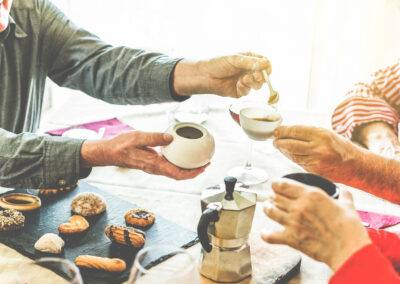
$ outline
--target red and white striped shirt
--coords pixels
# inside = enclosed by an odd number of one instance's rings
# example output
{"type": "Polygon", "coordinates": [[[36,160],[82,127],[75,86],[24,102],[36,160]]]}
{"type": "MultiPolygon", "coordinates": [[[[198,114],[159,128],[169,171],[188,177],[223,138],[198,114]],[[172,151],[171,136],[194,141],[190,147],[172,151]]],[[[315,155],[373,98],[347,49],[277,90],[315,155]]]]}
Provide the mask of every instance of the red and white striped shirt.
{"type": "Polygon", "coordinates": [[[335,110],[332,116],[332,124],[333,130],[339,134],[351,139],[355,127],[362,124],[375,121],[383,121],[389,123],[393,128],[397,135],[397,127],[399,119],[400,103],[400,63],[393,65],[378,71],[373,75],[373,79],[370,84],[360,83],[356,84],[355,88],[346,94],[346,98],[335,110]]]}

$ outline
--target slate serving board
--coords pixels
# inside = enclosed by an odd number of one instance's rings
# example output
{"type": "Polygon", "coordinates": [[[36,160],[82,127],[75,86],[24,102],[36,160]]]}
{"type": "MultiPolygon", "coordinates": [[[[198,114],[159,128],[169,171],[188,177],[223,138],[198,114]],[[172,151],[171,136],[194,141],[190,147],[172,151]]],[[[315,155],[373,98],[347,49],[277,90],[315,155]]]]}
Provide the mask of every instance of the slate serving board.
{"type": "MultiPolygon", "coordinates": [[[[37,258],[50,255],[34,250],[34,244],[44,233],[53,233],[58,234],[57,228],[59,224],[66,222],[73,213],[70,210],[70,204],[74,196],[83,192],[94,192],[103,196],[107,203],[107,210],[102,214],[87,218],[90,224],[89,230],[74,236],[68,237],[62,236],[66,243],[63,252],[60,256],[73,262],[78,255],[87,254],[106,257],[114,257],[124,259],[128,265],[125,272],[119,274],[81,269],[84,284],[120,283],[128,279],[131,266],[138,250],[121,245],[112,243],[105,235],[104,230],[108,225],[115,224],[125,225],[124,214],[130,209],[139,208],[135,204],[119,198],[85,182],[79,182],[79,186],[71,192],[51,199],[42,199],[42,207],[38,210],[24,213],[26,218],[25,225],[22,229],[12,232],[0,232],[0,242],[31,258],[37,258]]],[[[146,230],[146,247],[158,245],[169,245],[177,247],[188,248],[198,242],[197,234],[162,217],[157,215],[155,224],[146,230]]],[[[158,255],[151,255],[146,266],[150,268],[168,258],[170,252],[165,251],[158,255]]],[[[26,192],[26,190],[15,190],[11,192],[26,192]]]]}

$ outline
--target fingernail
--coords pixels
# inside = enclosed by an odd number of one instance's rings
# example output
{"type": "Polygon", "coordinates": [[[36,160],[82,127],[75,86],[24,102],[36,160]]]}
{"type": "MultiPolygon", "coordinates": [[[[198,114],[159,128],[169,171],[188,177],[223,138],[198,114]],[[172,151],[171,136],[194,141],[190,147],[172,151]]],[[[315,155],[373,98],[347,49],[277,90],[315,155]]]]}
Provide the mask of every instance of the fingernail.
{"type": "Polygon", "coordinates": [[[167,133],[164,133],[163,136],[164,141],[169,142],[173,140],[173,136],[167,133]]]}

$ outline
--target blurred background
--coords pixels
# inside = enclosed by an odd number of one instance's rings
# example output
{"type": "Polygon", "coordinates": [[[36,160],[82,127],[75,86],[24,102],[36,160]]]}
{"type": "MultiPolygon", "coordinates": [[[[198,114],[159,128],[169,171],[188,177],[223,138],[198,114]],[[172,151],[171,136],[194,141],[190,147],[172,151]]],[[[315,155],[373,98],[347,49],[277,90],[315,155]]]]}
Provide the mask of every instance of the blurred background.
{"type": "MultiPolygon", "coordinates": [[[[280,106],[286,110],[309,111],[330,114],[346,93],[356,83],[362,81],[369,82],[371,74],[378,69],[397,62],[400,54],[400,0],[308,0],[304,1],[292,0],[249,0],[245,1],[233,0],[148,0],[144,1],[130,0],[115,0],[111,1],[99,0],[52,0],[56,5],[69,16],[73,22],[96,34],[109,43],[162,52],[174,57],[202,58],[245,51],[253,51],[267,56],[272,64],[271,82],[281,96],[280,106]]],[[[51,83],[48,88],[47,102],[44,110],[60,107],[73,96],[76,101],[78,97],[87,102],[81,93],[60,88],[51,83]]],[[[213,98],[213,104],[223,99],[213,98]]],[[[264,89],[258,92],[268,92],[264,89]]]]}

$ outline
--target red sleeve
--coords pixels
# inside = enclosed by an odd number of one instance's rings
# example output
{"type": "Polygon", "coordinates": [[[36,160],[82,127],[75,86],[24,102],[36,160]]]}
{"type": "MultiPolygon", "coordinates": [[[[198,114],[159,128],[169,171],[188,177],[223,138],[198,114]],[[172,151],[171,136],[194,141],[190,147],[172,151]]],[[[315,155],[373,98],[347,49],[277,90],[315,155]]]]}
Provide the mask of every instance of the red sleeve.
{"type": "Polygon", "coordinates": [[[355,127],[362,124],[375,121],[384,121],[391,125],[397,134],[398,113],[395,108],[400,106],[400,63],[394,65],[378,71],[373,75],[373,79],[370,84],[358,83],[356,87],[347,94],[345,99],[335,110],[332,117],[332,124],[333,130],[339,134],[351,139],[355,127]]]}
{"type": "Polygon", "coordinates": [[[389,284],[400,283],[400,278],[392,266],[388,259],[385,257],[373,243],[362,248],[350,257],[335,273],[330,279],[329,284],[352,284],[356,283],[371,284],[389,284]]]}
{"type": "Polygon", "coordinates": [[[400,269],[400,233],[395,233],[382,230],[378,230],[370,228],[367,228],[369,236],[373,243],[380,251],[392,264],[395,269],[399,271],[400,269]]]}

